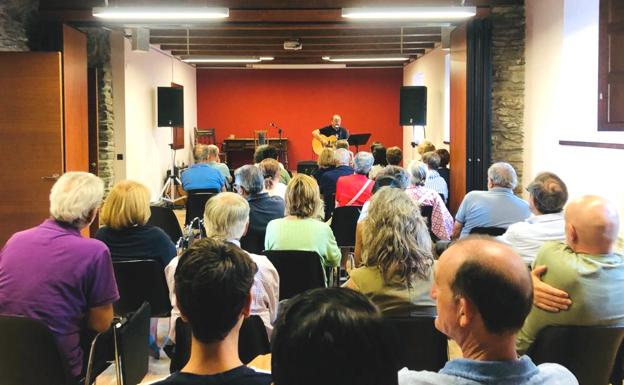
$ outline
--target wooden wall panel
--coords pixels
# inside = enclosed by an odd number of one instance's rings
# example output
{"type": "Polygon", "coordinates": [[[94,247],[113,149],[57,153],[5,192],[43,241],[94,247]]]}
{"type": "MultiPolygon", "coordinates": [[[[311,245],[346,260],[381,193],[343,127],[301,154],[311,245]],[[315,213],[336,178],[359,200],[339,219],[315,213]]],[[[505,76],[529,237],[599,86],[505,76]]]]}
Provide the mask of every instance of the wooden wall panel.
{"type": "Polygon", "coordinates": [[[465,24],[452,31],[451,36],[451,49],[450,88],[450,152],[451,156],[450,165],[451,182],[450,201],[450,209],[452,214],[455,214],[466,192],[466,85],[467,63],[467,51],[466,26],[465,24]]]}
{"type": "Polygon", "coordinates": [[[37,225],[49,216],[49,193],[55,179],[50,177],[63,174],[63,114],[61,68],[61,55],[57,52],[26,52],[22,53],[0,53],[0,117],[0,163],[3,169],[0,187],[0,247],[15,232],[37,225]]]}
{"type": "Polygon", "coordinates": [[[87,43],[85,34],[64,24],[62,28],[63,46],[63,81],[64,91],[65,155],[65,171],[89,171],[88,110],[87,64],[87,43]]]}

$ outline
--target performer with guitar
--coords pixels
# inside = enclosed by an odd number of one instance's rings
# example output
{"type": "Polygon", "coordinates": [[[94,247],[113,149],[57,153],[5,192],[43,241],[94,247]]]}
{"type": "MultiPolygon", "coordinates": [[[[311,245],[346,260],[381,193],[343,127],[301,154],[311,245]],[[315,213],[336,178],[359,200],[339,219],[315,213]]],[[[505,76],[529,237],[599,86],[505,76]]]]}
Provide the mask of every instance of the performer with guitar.
{"type": "Polygon", "coordinates": [[[341,126],[341,116],[336,114],[332,118],[331,124],[320,129],[315,130],[312,132],[313,140],[312,146],[317,156],[321,152],[323,148],[329,146],[333,147],[335,142],[342,139],[348,139],[349,133],[347,129],[341,126]]]}

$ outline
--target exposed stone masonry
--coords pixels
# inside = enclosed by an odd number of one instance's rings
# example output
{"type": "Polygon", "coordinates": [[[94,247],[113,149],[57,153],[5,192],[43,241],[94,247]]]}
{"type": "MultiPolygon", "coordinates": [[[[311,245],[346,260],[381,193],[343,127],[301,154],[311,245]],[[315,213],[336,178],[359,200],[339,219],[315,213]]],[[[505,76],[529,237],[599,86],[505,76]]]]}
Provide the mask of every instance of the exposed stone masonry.
{"type": "Polygon", "coordinates": [[[492,122],[492,162],[501,161],[506,161],[512,164],[518,173],[519,185],[521,187],[523,162],[524,110],[525,66],[525,17],[523,5],[493,7],[490,17],[492,24],[492,122]]]}
{"type": "Polygon", "coordinates": [[[98,174],[104,180],[106,193],[112,188],[114,177],[114,159],[115,155],[114,142],[114,134],[113,130],[114,124],[112,83],[112,70],[110,61],[111,55],[111,47],[110,32],[101,28],[84,28],[83,31],[87,34],[88,68],[96,68],[98,76],[98,103],[99,137],[98,174]]]}
{"type": "Polygon", "coordinates": [[[39,1],[37,0],[0,0],[0,51],[29,51],[29,45],[28,45],[30,29],[36,17],[39,1]]]}

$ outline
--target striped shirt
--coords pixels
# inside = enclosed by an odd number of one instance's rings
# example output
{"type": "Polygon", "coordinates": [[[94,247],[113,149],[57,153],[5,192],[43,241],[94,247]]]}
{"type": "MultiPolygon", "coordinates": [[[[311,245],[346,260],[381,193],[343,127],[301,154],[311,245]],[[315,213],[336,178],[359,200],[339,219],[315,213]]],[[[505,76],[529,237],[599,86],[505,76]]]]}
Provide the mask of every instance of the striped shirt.
{"type": "Polygon", "coordinates": [[[445,203],[448,201],[448,187],[446,182],[440,175],[437,170],[428,170],[424,186],[429,189],[433,190],[442,195],[445,203]]]}

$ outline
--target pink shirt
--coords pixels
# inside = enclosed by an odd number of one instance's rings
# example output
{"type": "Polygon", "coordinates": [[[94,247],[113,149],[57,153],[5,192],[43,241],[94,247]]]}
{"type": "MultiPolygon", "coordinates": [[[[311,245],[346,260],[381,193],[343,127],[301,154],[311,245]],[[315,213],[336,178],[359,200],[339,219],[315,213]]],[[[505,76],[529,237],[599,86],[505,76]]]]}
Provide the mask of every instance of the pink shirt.
{"type": "Polygon", "coordinates": [[[446,207],[442,199],[438,193],[423,186],[410,186],[404,191],[420,206],[432,206],[431,229],[434,234],[441,240],[450,240],[453,228],[453,219],[450,213],[446,207]]]}

